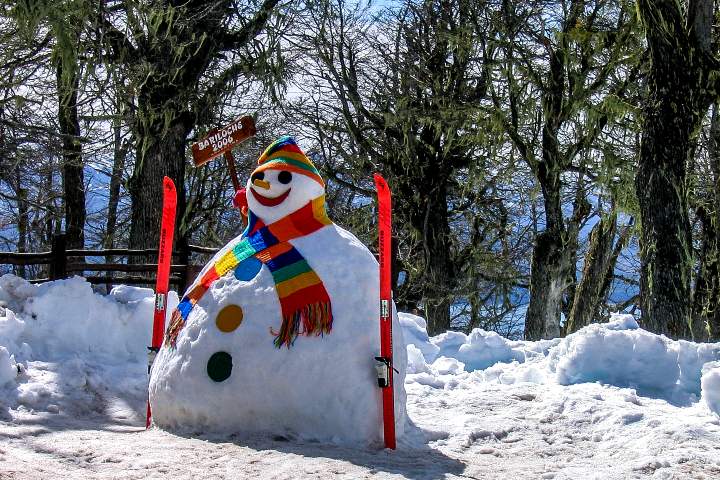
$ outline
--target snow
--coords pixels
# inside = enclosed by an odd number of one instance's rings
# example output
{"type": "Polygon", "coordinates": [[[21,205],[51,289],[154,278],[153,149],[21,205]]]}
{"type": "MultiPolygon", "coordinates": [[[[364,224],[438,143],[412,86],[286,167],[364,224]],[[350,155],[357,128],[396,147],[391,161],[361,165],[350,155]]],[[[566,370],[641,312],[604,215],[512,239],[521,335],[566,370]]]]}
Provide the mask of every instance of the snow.
{"type": "MultiPolygon", "coordinates": [[[[0,343],[21,359],[27,358],[31,352],[40,357],[50,360],[58,360],[68,356],[85,355],[115,363],[123,363],[146,355],[148,324],[152,315],[153,302],[151,289],[134,289],[130,287],[118,287],[106,297],[94,294],[91,285],[80,276],[35,286],[9,274],[0,278],[0,301],[6,305],[6,315],[0,317],[0,343]],[[123,293],[132,290],[131,294],[123,293]]],[[[174,291],[167,302],[172,309],[179,301],[174,291]]]]}
{"type": "Polygon", "coordinates": [[[427,327],[425,319],[421,317],[407,313],[402,313],[399,318],[399,324],[402,328],[404,340],[407,345],[413,345],[423,356],[423,360],[431,360],[437,357],[440,350],[438,346],[430,342],[426,329],[427,327]]]}
{"type": "Polygon", "coordinates": [[[6,347],[0,345],[0,387],[15,379],[18,373],[17,365],[15,361],[14,355],[11,355],[6,347]]]}
{"type": "Polygon", "coordinates": [[[702,398],[703,401],[709,409],[719,416],[720,416],[720,362],[709,362],[703,367],[701,380],[702,398]]]}
{"type": "Polygon", "coordinates": [[[594,324],[566,338],[549,342],[512,342],[480,331],[423,338],[424,326],[401,312],[399,322],[409,344],[406,382],[408,417],[418,428],[409,430],[396,451],[310,440],[301,436],[243,432],[219,434],[197,431],[171,433],[157,428],[143,429],[147,383],[145,347],[150,335],[153,299],[150,291],[125,286],[104,297],[93,293],[89,285],[79,278],[33,286],[13,276],[0,277],[0,371],[4,385],[0,387],[0,477],[27,479],[61,478],[394,478],[431,479],[482,478],[622,479],[629,478],[720,478],[720,345],[673,341],[638,328],[628,317],[615,317],[610,324],[594,324]],[[99,321],[104,330],[94,337],[79,332],[99,321]],[[54,330],[64,332],[62,340],[51,338],[54,330]],[[481,341],[488,351],[475,351],[481,341]],[[487,369],[474,367],[493,362],[487,369]]]}
{"type": "MultiPolygon", "coordinates": [[[[703,366],[720,359],[720,344],[701,344],[685,341],[674,341],[641,329],[631,315],[614,315],[609,323],[591,325],[565,338],[532,342],[508,340],[492,332],[475,329],[468,335],[458,332],[449,332],[427,339],[424,346],[416,340],[408,350],[408,373],[444,373],[446,358],[456,359],[464,368],[455,368],[454,373],[481,371],[485,379],[507,384],[522,382],[546,384],[570,385],[593,382],[634,389],[644,395],[660,398],[679,404],[696,403],[701,394],[701,377],[703,366]],[[433,346],[439,350],[439,358],[420,356],[415,352],[432,351],[433,346]]],[[[403,320],[404,312],[401,316],[401,325],[417,339],[416,323],[403,320]]]]}
{"type": "MultiPolygon", "coordinates": [[[[416,347],[426,352],[425,356],[428,361],[432,361],[436,358],[441,357],[456,358],[466,364],[466,371],[483,370],[499,362],[504,363],[515,361],[522,363],[529,359],[546,355],[551,347],[557,345],[560,340],[542,340],[537,342],[511,341],[494,332],[490,332],[475,328],[469,335],[454,331],[449,331],[427,340],[427,333],[424,346],[419,341],[413,342],[416,347]]],[[[403,313],[400,324],[405,325],[402,320],[403,316],[408,315],[403,313]]],[[[417,333],[415,338],[422,338],[417,333]]]]}
{"type": "Polygon", "coordinates": [[[592,325],[580,335],[571,335],[554,349],[548,359],[550,368],[559,384],[566,385],[596,381],[609,384],[627,387],[634,387],[650,393],[660,394],[672,390],[677,383],[680,373],[677,345],[673,342],[645,331],[620,331],[606,328],[602,325],[592,325]]]}

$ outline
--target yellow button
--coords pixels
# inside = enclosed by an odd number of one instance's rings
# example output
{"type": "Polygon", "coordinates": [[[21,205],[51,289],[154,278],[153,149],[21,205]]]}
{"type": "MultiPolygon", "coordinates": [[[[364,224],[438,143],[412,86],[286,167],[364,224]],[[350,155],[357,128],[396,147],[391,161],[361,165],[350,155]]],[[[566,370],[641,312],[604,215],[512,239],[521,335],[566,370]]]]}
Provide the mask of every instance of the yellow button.
{"type": "Polygon", "coordinates": [[[216,319],[216,324],[219,330],[226,333],[234,331],[241,323],[243,319],[243,312],[241,307],[236,305],[228,305],[219,312],[216,319]]]}

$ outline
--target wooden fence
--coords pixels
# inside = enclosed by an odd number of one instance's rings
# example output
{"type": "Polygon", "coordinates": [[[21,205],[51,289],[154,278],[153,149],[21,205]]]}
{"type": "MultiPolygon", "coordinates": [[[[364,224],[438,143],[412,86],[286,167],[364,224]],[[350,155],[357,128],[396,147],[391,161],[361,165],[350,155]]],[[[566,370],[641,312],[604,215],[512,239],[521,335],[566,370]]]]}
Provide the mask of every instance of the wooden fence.
{"type": "MultiPolygon", "coordinates": [[[[81,275],[93,284],[146,284],[154,286],[158,263],[147,263],[157,259],[158,249],[131,250],[114,248],[93,250],[77,249],[67,249],[65,235],[55,235],[53,239],[51,251],[34,253],[0,252],[0,264],[6,264],[27,266],[32,265],[48,265],[48,277],[31,280],[32,284],[67,278],[72,275],[81,275]],[[116,257],[125,257],[145,258],[149,262],[141,263],[97,263],[85,261],[86,257],[103,257],[107,258],[116,257]],[[96,272],[88,276],[84,272],[96,272]],[[124,274],[119,276],[113,273],[124,274]]],[[[203,247],[192,245],[186,245],[173,252],[173,259],[178,259],[179,263],[171,265],[170,283],[184,289],[192,281],[202,268],[202,265],[194,265],[190,263],[191,254],[215,254],[217,249],[203,247]]]]}

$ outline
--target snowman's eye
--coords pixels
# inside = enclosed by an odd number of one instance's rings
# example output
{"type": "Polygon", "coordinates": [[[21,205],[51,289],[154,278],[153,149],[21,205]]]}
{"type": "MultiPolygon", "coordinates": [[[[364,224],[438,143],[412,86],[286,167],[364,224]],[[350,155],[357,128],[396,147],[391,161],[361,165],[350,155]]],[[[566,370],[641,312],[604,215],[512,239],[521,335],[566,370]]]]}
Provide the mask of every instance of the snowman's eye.
{"type": "Polygon", "coordinates": [[[264,172],[260,172],[253,174],[251,178],[252,181],[257,180],[263,180],[265,176],[264,172]]]}
{"type": "Polygon", "coordinates": [[[283,184],[287,184],[291,182],[292,178],[292,174],[288,171],[281,171],[278,175],[278,181],[283,184]]]}

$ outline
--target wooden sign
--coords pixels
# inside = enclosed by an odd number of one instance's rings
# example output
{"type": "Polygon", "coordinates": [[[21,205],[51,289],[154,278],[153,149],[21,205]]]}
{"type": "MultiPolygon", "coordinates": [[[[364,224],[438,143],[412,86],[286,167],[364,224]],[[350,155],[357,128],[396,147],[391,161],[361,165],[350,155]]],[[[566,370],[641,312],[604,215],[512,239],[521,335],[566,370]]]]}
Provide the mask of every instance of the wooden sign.
{"type": "Polygon", "coordinates": [[[222,128],[211,130],[207,136],[192,145],[192,153],[195,166],[200,166],[226,152],[230,152],[232,148],[256,134],[256,129],[253,117],[245,116],[222,128]]]}

